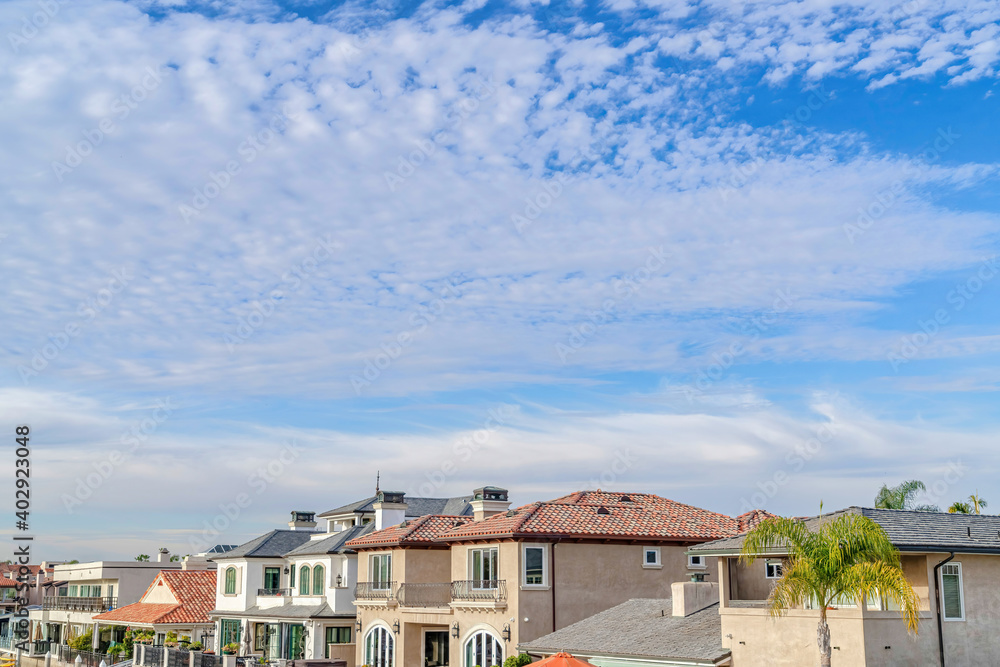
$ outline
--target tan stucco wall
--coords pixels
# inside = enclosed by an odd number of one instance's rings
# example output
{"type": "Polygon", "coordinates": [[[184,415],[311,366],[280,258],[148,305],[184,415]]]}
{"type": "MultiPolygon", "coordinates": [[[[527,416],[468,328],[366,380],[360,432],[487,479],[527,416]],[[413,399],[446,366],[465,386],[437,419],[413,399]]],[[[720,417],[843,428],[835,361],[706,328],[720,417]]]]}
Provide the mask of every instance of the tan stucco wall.
{"type": "Polygon", "coordinates": [[[767,600],[776,580],[766,579],[766,559],[758,559],[749,564],[742,564],[736,559],[730,559],[728,565],[729,571],[732,575],[732,585],[729,592],[732,600],[767,600]]]}
{"type": "MultiPolygon", "coordinates": [[[[983,666],[988,665],[993,666],[1000,665],[1000,576],[1000,556],[966,555],[958,554],[951,563],[961,563],[965,604],[965,621],[943,621],[944,642],[949,667],[960,665],[983,666]]],[[[931,566],[946,558],[948,554],[937,554],[929,557],[931,566]]]]}
{"type": "MultiPolygon", "coordinates": [[[[819,652],[816,641],[819,611],[792,610],[780,619],[770,618],[763,609],[723,609],[721,613],[723,646],[732,649],[733,667],[805,667],[819,664],[819,652]]],[[[860,612],[856,610],[839,610],[830,614],[831,645],[841,647],[832,652],[832,667],[859,667],[865,664],[865,646],[860,612]]]]}

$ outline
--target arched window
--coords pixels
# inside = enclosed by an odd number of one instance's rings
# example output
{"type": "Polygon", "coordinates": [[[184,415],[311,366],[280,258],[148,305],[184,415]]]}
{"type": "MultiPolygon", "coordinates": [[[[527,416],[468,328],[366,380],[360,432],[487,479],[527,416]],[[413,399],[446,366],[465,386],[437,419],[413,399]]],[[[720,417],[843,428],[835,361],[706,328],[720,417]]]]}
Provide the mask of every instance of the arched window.
{"type": "Polygon", "coordinates": [[[465,647],[465,667],[487,667],[500,666],[503,661],[503,648],[501,642],[486,630],[474,633],[467,641],[465,647]]]}
{"type": "Polygon", "coordinates": [[[230,567],[225,570],[224,593],[227,594],[236,594],[236,567],[230,567]]]}
{"type": "Polygon", "coordinates": [[[393,644],[394,640],[391,633],[387,628],[380,626],[376,626],[367,634],[365,642],[365,664],[371,667],[392,667],[393,663],[393,644]]]}
{"type": "Polygon", "coordinates": [[[299,580],[299,595],[309,595],[311,591],[310,586],[310,568],[307,566],[302,566],[300,571],[299,580]]]}
{"type": "Polygon", "coordinates": [[[313,569],[313,595],[321,595],[324,593],[325,573],[325,568],[321,565],[316,565],[313,569]]]}

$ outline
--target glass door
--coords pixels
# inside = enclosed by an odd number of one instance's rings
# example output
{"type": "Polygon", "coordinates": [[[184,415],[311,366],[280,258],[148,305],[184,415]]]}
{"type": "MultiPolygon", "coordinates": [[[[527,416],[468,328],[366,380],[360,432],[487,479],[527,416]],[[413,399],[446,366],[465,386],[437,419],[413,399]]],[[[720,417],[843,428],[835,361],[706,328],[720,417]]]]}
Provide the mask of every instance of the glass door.
{"type": "Polygon", "coordinates": [[[424,648],[424,667],[445,667],[449,665],[449,635],[447,630],[441,631],[428,631],[425,633],[424,648]]]}
{"type": "Polygon", "coordinates": [[[288,628],[288,636],[287,649],[285,658],[290,659],[298,659],[302,657],[304,653],[303,636],[304,625],[290,625],[288,628]]]}

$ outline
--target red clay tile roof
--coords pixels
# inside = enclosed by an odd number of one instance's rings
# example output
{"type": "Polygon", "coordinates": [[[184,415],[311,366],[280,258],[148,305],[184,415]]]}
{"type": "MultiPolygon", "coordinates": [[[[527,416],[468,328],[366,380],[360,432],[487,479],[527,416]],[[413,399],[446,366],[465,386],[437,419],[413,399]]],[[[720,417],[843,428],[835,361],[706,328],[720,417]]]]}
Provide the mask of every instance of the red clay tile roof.
{"type": "Polygon", "coordinates": [[[760,523],[770,518],[775,518],[778,516],[764,510],[758,509],[754,509],[738,516],[737,520],[739,524],[738,531],[740,533],[748,532],[760,523]]]}
{"type": "Polygon", "coordinates": [[[448,541],[486,537],[550,536],[554,537],[605,538],[692,541],[704,541],[737,534],[739,522],[731,517],[650,494],[599,491],[580,491],[546,502],[537,502],[448,531],[440,536],[441,540],[448,541]]]}
{"type": "Polygon", "coordinates": [[[458,526],[471,522],[474,518],[466,516],[434,515],[425,515],[398,525],[385,528],[346,542],[345,546],[352,549],[361,548],[414,545],[426,545],[436,543],[439,535],[458,526]]]}
{"type": "Polygon", "coordinates": [[[19,584],[16,580],[8,578],[0,578],[0,588],[16,587],[19,584]]]}
{"type": "Polygon", "coordinates": [[[207,624],[212,623],[208,613],[215,605],[217,576],[215,571],[172,571],[166,570],[160,572],[143,595],[143,599],[162,581],[171,591],[180,604],[155,603],[139,602],[94,616],[94,620],[101,620],[150,624],[207,624]]]}

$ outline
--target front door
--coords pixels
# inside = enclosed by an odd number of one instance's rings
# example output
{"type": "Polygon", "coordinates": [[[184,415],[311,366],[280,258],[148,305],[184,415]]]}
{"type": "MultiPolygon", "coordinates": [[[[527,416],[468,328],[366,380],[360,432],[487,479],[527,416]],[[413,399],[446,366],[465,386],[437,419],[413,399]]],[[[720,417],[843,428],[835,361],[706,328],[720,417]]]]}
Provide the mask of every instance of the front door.
{"type": "Polygon", "coordinates": [[[424,660],[424,667],[445,667],[449,665],[449,637],[447,629],[442,631],[428,631],[425,633],[424,660]]]}

